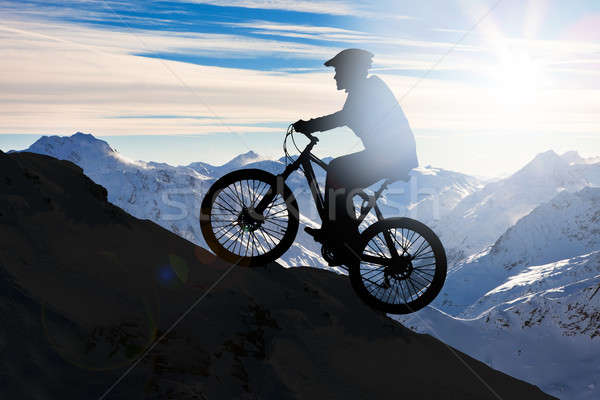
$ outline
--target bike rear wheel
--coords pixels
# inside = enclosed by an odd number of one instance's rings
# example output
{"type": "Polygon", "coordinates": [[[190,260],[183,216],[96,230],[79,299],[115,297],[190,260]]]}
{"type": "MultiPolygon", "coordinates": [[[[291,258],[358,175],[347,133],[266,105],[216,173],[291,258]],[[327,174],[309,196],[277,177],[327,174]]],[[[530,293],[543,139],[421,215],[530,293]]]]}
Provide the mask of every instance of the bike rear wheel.
{"type": "Polygon", "coordinates": [[[224,175],[213,184],[202,201],[200,217],[201,230],[208,246],[219,256],[227,261],[245,266],[264,265],[277,259],[291,246],[297,233],[299,223],[297,202],[292,192],[282,179],[266,171],[257,169],[242,169],[224,175]],[[254,212],[254,208],[267,193],[272,186],[275,194],[262,214],[254,212]]]}
{"type": "Polygon", "coordinates": [[[363,241],[360,251],[360,260],[349,265],[349,276],[354,289],[362,300],[375,309],[392,314],[405,314],[414,312],[424,307],[436,298],[441,290],[445,280],[447,269],[447,263],[445,251],[439,239],[432,230],[420,222],[407,218],[390,218],[374,223],[361,234],[363,241]]]}

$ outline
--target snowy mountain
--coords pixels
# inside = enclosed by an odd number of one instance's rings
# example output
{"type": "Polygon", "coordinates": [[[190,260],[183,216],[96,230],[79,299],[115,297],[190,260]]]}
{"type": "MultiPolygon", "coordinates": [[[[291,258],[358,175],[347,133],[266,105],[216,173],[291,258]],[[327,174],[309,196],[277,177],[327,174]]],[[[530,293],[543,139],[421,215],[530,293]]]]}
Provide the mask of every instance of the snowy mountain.
{"type": "Polygon", "coordinates": [[[531,266],[519,273],[510,277],[506,282],[490,291],[464,314],[477,315],[472,318],[452,316],[432,307],[428,307],[415,314],[398,319],[406,326],[419,332],[431,334],[441,340],[503,372],[538,385],[544,391],[560,398],[582,400],[600,398],[600,345],[600,293],[596,292],[600,284],[600,250],[588,254],[540,266],[531,266]]]}
{"type": "MultiPolygon", "coordinates": [[[[575,151],[560,155],[549,151],[540,154],[516,173],[505,178],[486,182],[478,178],[428,166],[413,169],[410,182],[394,182],[379,201],[385,215],[404,215],[418,219],[429,225],[439,234],[451,260],[449,274],[441,294],[432,306],[398,320],[407,326],[431,334],[495,368],[540,386],[544,390],[561,398],[594,399],[599,397],[600,369],[597,364],[600,335],[600,292],[593,296],[600,283],[600,166],[598,159],[581,157],[575,151]]],[[[267,160],[252,152],[240,155],[224,165],[216,166],[201,162],[175,167],[166,164],[129,160],[115,151],[106,143],[88,135],[78,133],[70,137],[44,137],[27,150],[73,161],[91,178],[108,189],[108,200],[139,218],[146,218],[197,244],[204,245],[198,223],[199,206],[203,195],[215,179],[232,170],[240,168],[259,168],[278,174],[285,166],[285,159],[267,160]]],[[[326,265],[320,256],[320,248],[300,228],[295,245],[278,262],[288,267],[300,265],[319,266],[326,265]]],[[[302,172],[296,172],[287,182],[297,197],[301,212],[301,224],[315,226],[321,225],[302,172]]],[[[324,184],[325,172],[315,167],[319,183],[324,184]]]]}
{"type": "Polygon", "coordinates": [[[203,249],[147,220],[137,219],[107,201],[107,191],[84,175],[76,164],[33,153],[4,154],[0,150],[0,309],[2,313],[0,372],[0,398],[5,399],[310,399],[421,398],[494,399],[492,392],[477,379],[482,376],[503,399],[550,399],[537,387],[497,371],[429,336],[417,334],[365,306],[352,290],[346,277],[314,268],[285,269],[274,263],[253,270],[231,267],[203,249]],[[409,366],[399,375],[398,366],[409,366]]]}
{"type": "Polygon", "coordinates": [[[248,151],[248,152],[237,156],[228,162],[220,166],[215,166],[202,162],[193,162],[187,166],[195,170],[199,173],[209,175],[217,178],[229,172],[247,166],[245,165],[256,163],[263,160],[261,156],[253,151],[248,151]]]}
{"type": "Polygon", "coordinates": [[[436,306],[454,315],[459,314],[488,292],[506,281],[509,277],[520,273],[527,267],[534,265],[541,265],[585,254],[595,250],[600,250],[600,188],[587,187],[578,192],[572,193],[563,191],[550,201],[539,206],[509,229],[489,248],[472,256],[452,267],[442,292],[435,302],[436,306]]]}
{"type": "MultiPolygon", "coordinates": [[[[201,200],[213,181],[223,174],[240,167],[250,168],[260,166],[277,171],[284,166],[279,161],[263,161],[254,151],[239,156],[221,166],[199,163],[174,167],[164,163],[160,163],[128,160],[110,147],[105,141],[97,139],[92,135],[79,132],[70,137],[50,136],[41,138],[25,151],[48,155],[61,159],[69,160],[79,165],[90,178],[107,189],[109,201],[136,217],[149,219],[180,236],[198,245],[207,246],[200,231],[198,219],[201,200]]],[[[321,266],[325,263],[316,247],[308,248],[299,239],[280,261],[283,265],[298,265],[321,266]]],[[[305,237],[305,242],[312,242],[312,238],[305,237]]]]}
{"type": "Polygon", "coordinates": [[[472,176],[429,166],[415,168],[410,174],[412,179],[408,182],[398,181],[392,184],[382,198],[381,202],[383,214],[408,216],[430,225],[452,211],[463,198],[481,189],[483,185],[481,180],[472,176]]]}
{"type": "MultiPolygon", "coordinates": [[[[277,174],[285,169],[285,158],[277,160],[267,160],[251,150],[220,166],[199,162],[177,167],[162,163],[129,160],[111,148],[109,144],[90,135],[79,132],[69,137],[42,137],[26,150],[71,161],[82,167],[85,173],[96,182],[107,189],[109,201],[139,218],[146,218],[199,245],[206,245],[199,229],[198,217],[201,200],[214,180],[233,170],[241,168],[258,168],[277,174]]],[[[411,182],[394,182],[380,200],[385,215],[407,215],[428,222],[448,213],[461,199],[481,187],[481,181],[467,175],[430,167],[414,169],[411,182]]],[[[321,224],[311,193],[301,172],[295,172],[288,178],[287,183],[295,194],[301,211],[301,226],[295,244],[278,262],[286,266],[302,265],[319,266],[327,265],[320,255],[320,246],[302,230],[303,225],[317,227],[321,224]]],[[[324,187],[325,171],[315,166],[315,170],[320,186],[324,187]]]]}
{"type": "Polygon", "coordinates": [[[578,164],[593,164],[600,163],[600,157],[593,157],[587,158],[581,157],[577,151],[568,151],[561,155],[564,160],[571,165],[578,164]]]}
{"type": "Polygon", "coordinates": [[[451,269],[441,294],[434,302],[433,306],[398,320],[417,331],[427,332],[491,366],[512,375],[539,385],[543,390],[560,398],[579,399],[597,399],[600,395],[600,368],[597,361],[600,356],[600,297],[596,292],[600,286],[600,187],[586,187],[575,193],[563,191],[547,202],[537,207],[511,227],[489,248],[467,258],[451,269]]]}
{"type": "MultiPolygon", "coordinates": [[[[558,297],[574,294],[573,288],[583,285],[588,286],[593,286],[594,281],[600,277],[600,250],[594,252],[542,265],[529,266],[519,273],[509,277],[500,285],[486,293],[462,313],[460,317],[475,318],[494,309],[505,309],[513,307],[517,304],[527,302],[536,297],[548,295],[558,297]]],[[[600,326],[597,325],[591,329],[591,337],[595,336],[600,334],[600,326]]],[[[571,331],[565,331],[564,335],[570,335],[571,331]]],[[[524,326],[530,323],[523,322],[524,326]]],[[[551,312],[557,313],[558,309],[551,312]]],[[[596,310],[596,315],[600,310],[596,310]]]]}
{"type": "Polygon", "coordinates": [[[561,191],[577,191],[587,186],[600,186],[600,163],[572,162],[580,156],[570,153],[560,156],[551,150],[540,154],[520,170],[507,178],[488,184],[482,189],[464,197],[448,215],[437,222],[434,227],[441,237],[446,247],[454,255],[453,259],[457,260],[479,252],[492,244],[504,231],[530,212],[541,203],[548,201],[561,191]]]}

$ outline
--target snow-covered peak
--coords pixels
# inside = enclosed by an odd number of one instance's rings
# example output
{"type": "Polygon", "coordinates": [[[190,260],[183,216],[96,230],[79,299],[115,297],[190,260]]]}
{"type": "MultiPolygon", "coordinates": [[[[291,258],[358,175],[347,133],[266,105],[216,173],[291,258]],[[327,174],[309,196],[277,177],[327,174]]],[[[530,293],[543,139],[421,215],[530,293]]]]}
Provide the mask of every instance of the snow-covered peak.
{"type": "Polygon", "coordinates": [[[506,282],[509,277],[522,273],[529,266],[543,265],[600,250],[600,187],[587,187],[576,193],[562,192],[550,201],[539,206],[509,229],[499,238],[491,248],[459,264],[451,270],[441,295],[436,301],[439,307],[451,313],[459,313],[490,291],[506,282]]]}
{"type": "Polygon", "coordinates": [[[86,153],[97,153],[94,155],[103,155],[110,154],[115,152],[108,144],[107,142],[99,139],[90,134],[86,134],[81,132],[77,132],[71,136],[59,136],[55,135],[51,136],[43,136],[30,146],[26,151],[37,152],[40,150],[45,150],[57,153],[63,153],[85,149],[86,153]]]}
{"type": "Polygon", "coordinates": [[[528,215],[520,220],[497,240],[490,251],[492,255],[504,255],[507,259],[512,257],[512,262],[502,265],[506,268],[532,261],[532,257],[538,263],[558,260],[600,248],[600,187],[585,187],[580,191],[573,193],[563,191],[550,201],[539,206],[528,215]]]}
{"type": "Polygon", "coordinates": [[[569,151],[564,153],[560,156],[560,157],[566,162],[570,165],[584,163],[585,159],[581,157],[577,151],[569,151]]]}
{"type": "Polygon", "coordinates": [[[131,160],[118,153],[105,141],[97,138],[91,134],[87,134],[78,132],[71,136],[43,136],[35,142],[28,148],[25,151],[48,155],[59,159],[71,161],[83,168],[86,173],[96,171],[116,168],[119,165],[128,165],[140,167],[144,168],[144,163],[131,160]]]}
{"type": "Polygon", "coordinates": [[[203,175],[208,176],[209,176],[213,175],[216,167],[210,164],[203,162],[193,162],[186,166],[203,175]]]}
{"type": "Polygon", "coordinates": [[[534,159],[527,164],[513,175],[510,179],[514,180],[517,179],[534,179],[539,178],[544,179],[550,175],[563,174],[568,169],[569,163],[564,159],[552,150],[548,150],[535,156],[534,159]]]}
{"type": "MultiPolygon", "coordinates": [[[[217,178],[229,172],[242,168],[258,168],[270,170],[269,168],[262,168],[262,166],[255,166],[255,164],[260,164],[263,162],[270,165],[275,164],[279,165],[281,163],[275,160],[268,160],[251,150],[247,152],[239,155],[222,165],[218,166],[203,162],[194,162],[186,166],[192,169],[203,175],[217,178]]],[[[280,171],[275,172],[279,173],[280,171]]]]}
{"type": "Polygon", "coordinates": [[[518,303],[525,303],[533,297],[542,294],[550,294],[555,296],[566,293],[568,288],[573,289],[571,283],[578,282],[600,280],[600,251],[595,251],[588,254],[565,259],[546,264],[529,266],[519,273],[511,276],[503,283],[488,292],[461,314],[462,317],[476,317],[495,308],[499,311],[507,309],[518,303]]]}
{"type": "Polygon", "coordinates": [[[561,155],[561,158],[571,165],[584,164],[593,164],[600,163],[600,157],[593,157],[585,158],[580,155],[577,151],[568,151],[561,155]]]}
{"type": "Polygon", "coordinates": [[[221,167],[238,168],[253,162],[261,161],[263,158],[258,154],[251,150],[235,157],[221,167]]]}
{"type": "Polygon", "coordinates": [[[551,149],[538,155],[520,170],[507,178],[487,184],[484,188],[464,198],[447,217],[438,224],[439,232],[448,248],[456,248],[458,254],[473,254],[492,244],[504,231],[530,212],[538,205],[551,199],[563,190],[575,192],[600,180],[600,174],[594,165],[571,165],[551,149]]]}

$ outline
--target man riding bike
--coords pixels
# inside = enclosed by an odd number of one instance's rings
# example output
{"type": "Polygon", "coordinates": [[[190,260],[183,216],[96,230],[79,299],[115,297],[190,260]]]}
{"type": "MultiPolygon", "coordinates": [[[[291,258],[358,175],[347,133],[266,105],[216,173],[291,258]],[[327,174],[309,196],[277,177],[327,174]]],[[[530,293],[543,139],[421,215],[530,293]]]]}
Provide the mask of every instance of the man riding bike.
{"type": "Polygon", "coordinates": [[[351,196],[356,190],[365,188],[384,178],[408,180],[408,172],[418,166],[415,139],[408,122],[398,102],[391,91],[381,79],[374,75],[367,76],[372,63],[373,53],[360,49],[345,49],[323,64],[335,68],[335,78],[338,90],[344,89],[348,94],[343,108],[335,113],[306,121],[300,120],[293,124],[295,131],[307,134],[319,131],[324,131],[347,125],[362,141],[364,150],[339,157],[330,162],[327,172],[325,192],[325,206],[330,220],[323,221],[322,229],[304,228],[307,232],[322,242],[326,241],[350,257],[346,245],[354,249],[359,240],[358,227],[355,221],[351,196]]]}

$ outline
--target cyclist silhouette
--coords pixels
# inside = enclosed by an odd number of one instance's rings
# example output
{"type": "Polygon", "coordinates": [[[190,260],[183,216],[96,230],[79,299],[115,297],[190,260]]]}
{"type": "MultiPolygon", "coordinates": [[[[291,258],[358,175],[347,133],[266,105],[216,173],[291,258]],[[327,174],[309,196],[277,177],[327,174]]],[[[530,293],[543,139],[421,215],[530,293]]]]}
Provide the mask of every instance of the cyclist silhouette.
{"type": "Polygon", "coordinates": [[[356,190],[365,188],[384,178],[391,178],[395,180],[409,180],[408,172],[418,166],[415,139],[408,122],[398,102],[389,88],[381,79],[374,75],[367,76],[372,63],[373,53],[360,49],[345,49],[323,64],[335,68],[335,78],[338,91],[343,89],[348,93],[343,109],[334,113],[306,121],[300,120],[293,124],[295,130],[302,133],[310,133],[329,130],[341,126],[348,126],[362,141],[364,150],[336,158],[330,162],[327,171],[325,194],[325,206],[328,210],[329,221],[323,221],[322,229],[305,228],[306,231],[320,241],[326,240],[334,246],[343,249],[344,242],[354,249],[359,237],[351,196],[356,190]]]}
{"type": "Polygon", "coordinates": [[[252,267],[267,265],[282,256],[294,244],[300,221],[298,202],[286,181],[295,171],[302,170],[323,225],[321,229],[304,229],[322,243],[321,254],[328,265],[346,269],[353,289],[366,304],[382,312],[400,314],[415,312],[431,303],[441,291],[447,274],[447,257],[441,241],[429,227],[414,219],[398,216],[384,216],[376,201],[393,180],[409,180],[408,172],[418,165],[414,137],[399,104],[384,82],[375,76],[367,77],[373,54],[360,49],[346,49],[324,64],[335,67],[337,87],[349,92],[343,110],[307,121],[300,120],[289,126],[284,139],[284,151],[289,161],[286,142],[296,131],[306,134],[310,141],[294,160],[287,162],[283,171],[277,174],[256,168],[243,168],[224,175],[214,182],[202,200],[200,211],[200,227],[207,244],[218,256],[231,263],[252,267]],[[348,126],[362,139],[365,150],[337,158],[328,165],[311,152],[319,140],[310,133],[327,130],[344,125],[348,126]],[[327,170],[325,199],[319,191],[312,163],[327,170]],[[355,211],[351,200],[356,195],[364,200],[358,216],[355,211]],[[370,195],[362,189],[384,179],[382,185],[370,195]],[[364,221],[367,226],[359,235],[358,224],[364,221]],[[365,221],[373,211],[376,217],[365,221]]]}

